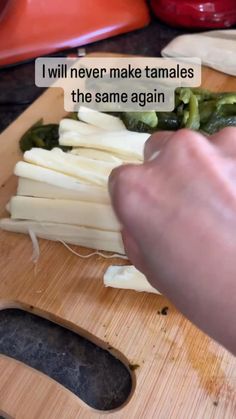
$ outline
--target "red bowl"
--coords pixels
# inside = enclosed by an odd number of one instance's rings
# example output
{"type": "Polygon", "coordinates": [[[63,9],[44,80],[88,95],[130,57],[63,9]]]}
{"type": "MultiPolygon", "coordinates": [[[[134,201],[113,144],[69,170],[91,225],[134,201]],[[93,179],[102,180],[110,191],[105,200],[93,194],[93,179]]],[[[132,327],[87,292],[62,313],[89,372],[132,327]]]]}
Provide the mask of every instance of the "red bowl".
{"type": "Polygon", "coordinates": [[[2,13],[8,1],[9,0],[0,0],[0,15],[2,13]]]}
{"type": "Polygon", "coordinates": [[[211,0],[206,1],[202,0],[151,0],[151,6],[156,16],[167,23],[173,26],[180,26],[192,29],[207,28],[227,28],[236,24],[236,0],[211,0]]]}

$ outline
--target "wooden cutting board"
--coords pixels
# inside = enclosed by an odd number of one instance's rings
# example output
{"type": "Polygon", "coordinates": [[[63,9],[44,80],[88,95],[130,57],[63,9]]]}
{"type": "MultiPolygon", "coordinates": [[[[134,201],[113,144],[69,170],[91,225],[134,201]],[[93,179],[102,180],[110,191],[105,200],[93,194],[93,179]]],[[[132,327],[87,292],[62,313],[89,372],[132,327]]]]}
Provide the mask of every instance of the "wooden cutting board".
{"type": "MultiPolygon", "coordinates": [[[[29,237],[12,233],[0,232],[0,308],[18,307],[33,312],[69,328],[91,339],[103,347],[113,346],[113,352],[127,364],[131,363],[140,365],[133,373],[133,392],[127,404],[114,412],[109,412],[108,418],[156,418],[160,419],[175,418],[236,418],[236,360],[225,350],[201,332],[183,317],[164,297],[142,293],[104,288],[102,281],[103,274],[109,263],[97,257],[87,260],[79,259],[58,243],[40,240],[41,256],[36,268],[31,261],[32,247],[29,237]],[[158,310],[167,305],[169,309],[167,316],[158,315],[158,310]]],[[[98,412],[88,407],[74,395],[53,380],[21,363],[0,355],[0,410],[17,419],[53,419],[98,418],[107,417],[107,413],[98,412]]],[[[46,122],[57,122],[64,115],[62,90],[49,89],[0,136],[0,215],[4,215],[4,208],[11,195],[15,192],[16,180],[12,175],[14,165],[21,157],[18,148],[19,138],[34,122],[43,117],[46,122]]],[[[213,90],[236,90],[236,79],[205,68],[203,75],[203,85],[213,90]]]]}

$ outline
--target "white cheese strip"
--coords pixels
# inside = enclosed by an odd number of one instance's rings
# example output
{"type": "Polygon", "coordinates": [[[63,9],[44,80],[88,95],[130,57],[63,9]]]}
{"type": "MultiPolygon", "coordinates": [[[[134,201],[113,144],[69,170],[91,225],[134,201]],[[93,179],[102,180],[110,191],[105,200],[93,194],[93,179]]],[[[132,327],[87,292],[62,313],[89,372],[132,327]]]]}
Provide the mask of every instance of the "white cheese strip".
{"type": "Polygon", "coordinates": [[[78,113],[78,116],[81,121],[91,124],[99,128],[103,129],[107,131],[113,131],[126,130],[126,128],[124,124],[121,120],[121,119],[105,113],[99,112],[83,106],[81,106],[78,113]]]}
{"type": "Polygon", "coordinates": [[[100,204],[96,203],[79,201],[65,200],[58,200],[42,198],[37,198],[17,196],[11,198],[10,205],[11,219],[25,219],[43,222],[52,222],[64,224],[72,224],[104,230],[116,231],[120,231],[120,226],[111,205],[100,204]]]}
{"type": "Polygon", "coordinates": [[[74,120],[67,118],[60,120],[59,129],[59,133],[60,135],[66,132],[70,131],[75,132],[86,135],[103,131],[101,128],[98,128],[92,125],[84,123],[84,122],[74,120]]]}
{"type": "Polygon", "coordinates": [[[144,275],[133,266],[110,266],[106,271],[103,278],[105,286],[109,287],[134,290],[141,292],[147,292],[151,293],[160,294],[155,288],[151,286],[144,275]]]}
{"type": "Polygon", "coordinates": [[[102,150],[99,150],[90,148],[76,147],[77,148],[73,148],[70,152],[71,154],[78,155],[88,158],[96,160],[112,162],[116,163],[120,165],[123,163],[122,159],[121,159],[110,153],[102,150]]]}
{"type": "Polygon", "coordinates": [[[14,169],[14,173],[16,176],[43,182],[60,187],[71,189],[76,191],[80,188],[81,182],[74,177],[63,174],[56,171],[22,161],[19,161],[16,165],[14,169]]]}
{"type": "Polygon", "coordinates": [[[74,147],[70,152],[71,154],[80,155],[89,158],[97,160],[115,162],[119,163],[120,165],[124,163],[141,163],[142,161],[141,159],[133,158],[126,158],[128,157],[117,155],[119,154],[111,153],[107,152],[107,151],[90,148],[80,147],[74,147]]]}
{"type": "Polygon", "coordinates": [[[146,142],[150,135],[151,134],[145,133],[139,133],[133,132],[126,130],[128,131],[119,131],[111,133],[105,133],[93,134],[88,136],[67,132],[69,133],[65,133],[59,137],[59,141],[60,145],[63,145],[75,147],[80,147],[93,148],[101,150],[108,151],[112,153],[117,153],[121,156],[125,156],[127,160],[131,157],[139,160],[143,160],[143,154],[145,142],[146,142]]]}
{"type": "Polygon", "coordinates": [[[37,148],[32,148],[32,149],[24,153],[24,160],[27,162],[57,171],[57,172],[72,176],[87,183],[96,184],[96,185],[105,186],[107,183],[109,175],[113,168],[117,167],[118,163],[104,162],[97,161],[80,156],[66,153],[59,149],[51,151],[46,150],[37,148]]]}
{"type": "Polygon", "coordinates": [[[30,179],[20,177],[18,182],[17,195],[24,196],[45,198],[58,199],[78,200],[79,201],[95,202],[103,204],[107,204],[110,203],[110,199],[109,194],[107,189],[94,185],[90,185],[81,183],[77,183],[77,189],[75,190],[60,187],[50,184],[43,182],[37,181],[30,179]]]}
{"type": "Polygon", "coordinates": [[[12,232],[28,234],[29,230],[34,232],[37,237],[49,240],[60,241],[70,244],[78,245],[98,250],[108,251],[121,254],[125,254],[121,236],[119,232],[106,231],[72,225],[67,224],[47,223],[34,222],[29,220],[25,221],[14,220],[7,218],[0,220],[0,229],[12,232]]]}

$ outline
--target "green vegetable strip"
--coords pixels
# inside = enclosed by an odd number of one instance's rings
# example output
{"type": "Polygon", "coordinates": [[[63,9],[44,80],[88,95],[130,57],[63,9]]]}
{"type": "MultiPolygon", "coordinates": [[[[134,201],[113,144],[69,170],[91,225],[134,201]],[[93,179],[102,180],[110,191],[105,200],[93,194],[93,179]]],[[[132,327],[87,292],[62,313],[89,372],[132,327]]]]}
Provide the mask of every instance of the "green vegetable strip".
{"type": "Polygon", "coordinates": [[[20,148],[22,152],[29,150],[34,147],[44,148],[45,149],[50,150],[55,147],[59,147],[66,151],[72,148],[64,147],[60,147],[58,140],[59,139],[58,128],[58,124],[52,124],[42,125],[42,121],[35,124],[24,134],[20,140],[20,148]]]}
{"type": "Polygon", "coordinates": [[[196,96],[191,92],[189,103],[189,117],[186,123],[186,128],[192,129],[194,130],[198,130],[200,126],[200,118],[198,106],[198,101],[196,96]]]}
{"type": "Polygon", "coordinates": [[[219,109],[222,105],[229,104],[235,104],[236,102],[236,93],[225,93],[217,102],[217,109],[219,109]]]}
{"type": "Polygon", "coordinates": [[[135,124],[135,122],[139,122],[143,123],[151,128],[155,128],[157,127],[158,119],[155,111],[148,111],[146,112],[125,112],[125,119],[133,120],[135,124]]]}
{"type": "Polygon", "coordinates": [[[228,126],[232,126],[236,127],[236,115],[232,116],[226,116],[218,115],[214,114],[210,120],[204,125],[202,126],[202,130],[207,133],[211,135],[228,126]]]}
{"type": "Polygon", "coordinates": [[[157,112],[158,122],[157,130],[169,130],[174,131],[180,128],[180,122],[178,117],[176,113],[174,112],[157,112]]]}
{"type": "Polygon", "coordinates": [[[201,102],[200,101],[199,106],[200,120],[201,124],[203,124],[207,122],[216,109],[216,104],[215,100],[209,100],[201,102]]]}
{"type": "MultiPolygon", "coordinates": [[[[151,133],[160,130],[175,130],[184,127],[195,130],[199,130],[208,134],[212,134],[227,126],[236,126],[236,92],[214,93],[205,89],[180,87],[175,90],[175,109],[171,112],[157,112],[153,111],[145,112],[125,112],[115,113],[115,115],[120,117],[123,121],[127,129],[131,131],[151,133]]],[[[58,140],[58,124],[52,124],[43,125],[43,120],[39,120],[24,134],[20,140],[20,147],[23,153],[33,147],[38,147],[50,150],[54,147],[59,147],[58,140]]],[[[71,113],[68,117],[73,119],[77,119],[77,113],[71,113]]],[[[60,147],[66,152],[71,147],[60,147]]]]}
{"type": "Polygon", "coordinates": [[[190,102],[191,96],[192,94],[191,89],[187,88],[180,88],[179,93],[179,97],[181,101],[185,104],[188,104],[190,102]]]}

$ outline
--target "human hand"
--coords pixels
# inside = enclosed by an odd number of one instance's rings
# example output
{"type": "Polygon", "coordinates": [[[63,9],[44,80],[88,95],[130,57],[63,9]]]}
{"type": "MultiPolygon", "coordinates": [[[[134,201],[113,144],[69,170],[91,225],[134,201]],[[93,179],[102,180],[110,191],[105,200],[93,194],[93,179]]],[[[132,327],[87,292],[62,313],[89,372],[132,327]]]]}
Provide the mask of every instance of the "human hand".
{"type": "Polygon", "coordinates": [[[180,130],[176,132],[160,132],[150,137],[145,148],[145,162],[141,165],[126,165],[113,170],[110,180],[110,190],[115,211],[123,227],[123,237],[127,254],[133,264],[146,275],[151,284],[168,297],[193,322],[236,354],[236,180],[236,128],[227,128],[211,137],[210,141],[201,134],[187,130],[180,130]]]}

